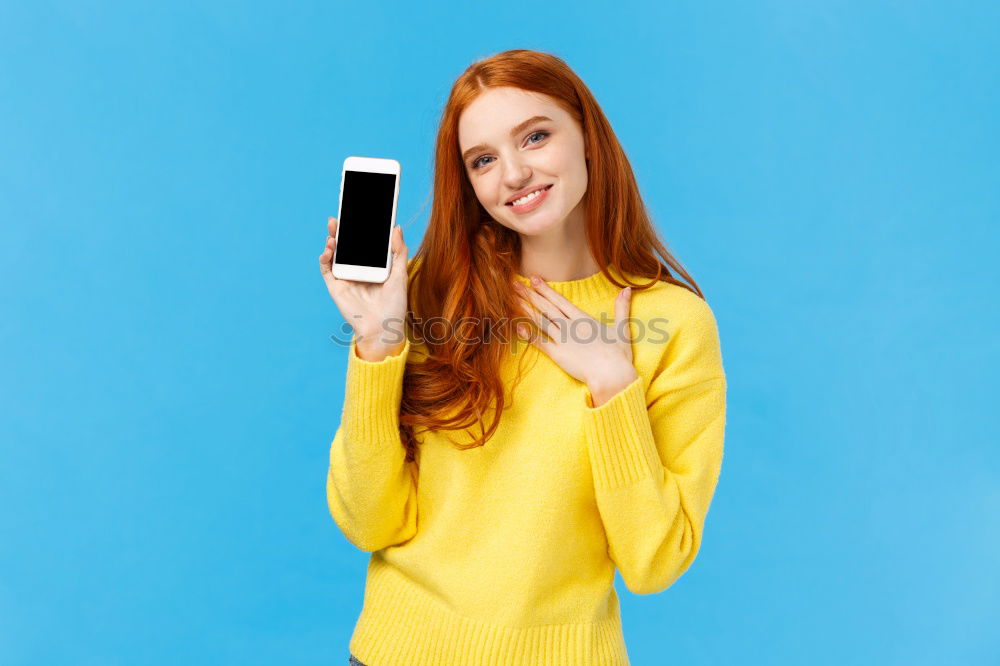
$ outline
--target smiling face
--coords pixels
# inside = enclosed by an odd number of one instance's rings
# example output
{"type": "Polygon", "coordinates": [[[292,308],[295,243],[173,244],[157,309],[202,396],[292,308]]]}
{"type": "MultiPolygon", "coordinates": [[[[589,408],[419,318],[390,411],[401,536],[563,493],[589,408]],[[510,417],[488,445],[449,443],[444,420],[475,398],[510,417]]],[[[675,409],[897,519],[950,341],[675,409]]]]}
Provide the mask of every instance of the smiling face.
{"type": "Polygon", "coordinates": [[[463,111],[458,122],[459,141],[464,167],[478,199],[493,220],[521,234],[537,237],[550,232],[561,234],[567,224],[583,226],[585,200],[588,179],[584,139],[580,125],[549,96],[511,87],[488,88],[463,111]],[[548,188],[530,200],[511,204],[512,200],[543,187],[548,188]]]}

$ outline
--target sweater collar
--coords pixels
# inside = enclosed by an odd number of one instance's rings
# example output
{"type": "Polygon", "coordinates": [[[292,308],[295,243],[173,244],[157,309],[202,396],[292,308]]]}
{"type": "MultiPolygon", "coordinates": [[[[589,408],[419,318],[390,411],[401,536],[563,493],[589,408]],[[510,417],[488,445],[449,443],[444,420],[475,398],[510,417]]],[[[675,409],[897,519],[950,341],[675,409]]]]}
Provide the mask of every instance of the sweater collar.
{"type": "MultiPolygon", "coordinates": [[[[608,280],[601,271],[599,271],[589,276],[578,280],[562,281],[550,281],[546,280],[546,284],[554,290],[573,302],[603,300],[616,297],[621,289],[608,280]]],[[[514,277],[518,280],[527,285],[531,282],[528,277],[515,272],[514,277]]],[[[620,281],[625,282],[618,271],[612,267],[608,267],[608,272],[620,281]]]]}

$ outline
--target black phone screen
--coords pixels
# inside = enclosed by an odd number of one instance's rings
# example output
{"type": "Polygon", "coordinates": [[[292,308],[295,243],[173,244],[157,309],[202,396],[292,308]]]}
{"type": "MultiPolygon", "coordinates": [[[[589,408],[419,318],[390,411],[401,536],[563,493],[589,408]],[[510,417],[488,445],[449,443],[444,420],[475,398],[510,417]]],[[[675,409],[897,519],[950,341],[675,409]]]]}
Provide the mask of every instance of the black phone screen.
{"type": "Polygon", "coordinates": [[[339,219],[335,263],[383,268],[387,267],[387,253],[397,175],[390,174],[353,171],[345,171],[339,219]]]}

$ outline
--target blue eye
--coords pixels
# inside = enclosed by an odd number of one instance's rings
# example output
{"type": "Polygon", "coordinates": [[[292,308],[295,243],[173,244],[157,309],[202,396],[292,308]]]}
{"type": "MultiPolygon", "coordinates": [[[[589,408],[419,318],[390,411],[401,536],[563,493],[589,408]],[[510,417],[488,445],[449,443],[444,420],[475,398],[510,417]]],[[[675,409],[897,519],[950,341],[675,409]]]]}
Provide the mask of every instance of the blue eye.
{"type": "MultiPolygon", "coordinates": [[[[530,143],[535,144],[539,143],[540,141],[549,136],[550,132],[546,131],[537,131],[528,136],[530,143]],[[542,138],[536,141],[530,141],[530,138],[541,135],[542,138]]],[[[476,169],[480,168],[480,161],[487,158],[489,156],[485,156],[478,158],[472,162],[471,167],[472,169],[476,169]]]]}

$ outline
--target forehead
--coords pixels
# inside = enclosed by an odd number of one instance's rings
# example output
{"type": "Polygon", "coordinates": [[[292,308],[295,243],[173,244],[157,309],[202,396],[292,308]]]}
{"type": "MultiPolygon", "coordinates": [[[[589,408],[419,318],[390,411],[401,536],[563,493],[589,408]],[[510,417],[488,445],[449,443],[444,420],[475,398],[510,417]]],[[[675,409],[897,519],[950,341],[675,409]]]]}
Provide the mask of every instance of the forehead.
{"type": "Polygon", "coordinates": [[[569,118],[568,114],[547,95],[510,87],[489,88],[479,95],[461,114],[458,124],[459,142],[463,148],[479,142],[490,142],[505,138],[510,128],[528,118],[537,115],[547,116],[558,122],[564,122],[569,118]]]}

